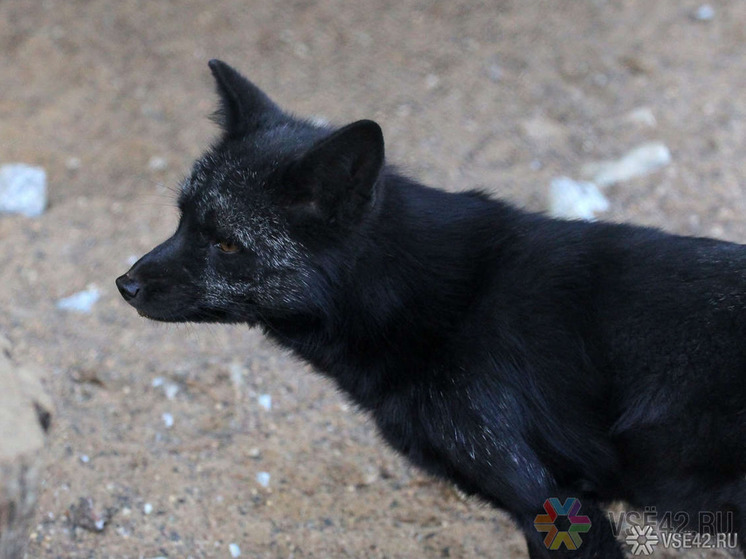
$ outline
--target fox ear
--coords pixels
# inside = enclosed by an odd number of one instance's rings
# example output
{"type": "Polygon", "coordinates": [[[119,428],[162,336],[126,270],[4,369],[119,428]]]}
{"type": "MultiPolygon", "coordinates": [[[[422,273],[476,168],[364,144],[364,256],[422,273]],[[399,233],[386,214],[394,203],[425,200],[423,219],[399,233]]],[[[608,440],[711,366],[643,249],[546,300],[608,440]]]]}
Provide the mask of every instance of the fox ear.
{"type": "Polygon", "coordinates": [[[290,167],[283,189],[283,198],[289,208],[330,220],[342,219],[353,220],[358,218],[373,199],[376,185],[384,163],[384,141],[382,131],[378,124],[370,120],[360,120],[344,127],[318,142],[290,167]]]}
{"type": "Polygon", "coordinates": [[[215,79],[220,100],[220,106],[214,117],[229,137],[240,137],[258,127],[270,116],[280,113],[280,109],[273,103],[265,93],[227,64],[217,59],[211,59],[208,64],[215,79]]]}

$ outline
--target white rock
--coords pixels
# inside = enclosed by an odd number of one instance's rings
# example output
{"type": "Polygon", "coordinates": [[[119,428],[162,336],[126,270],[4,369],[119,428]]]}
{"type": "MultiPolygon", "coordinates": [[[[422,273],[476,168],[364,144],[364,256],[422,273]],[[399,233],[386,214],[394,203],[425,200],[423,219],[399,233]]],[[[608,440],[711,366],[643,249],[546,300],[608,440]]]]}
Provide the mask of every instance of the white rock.
{"type": "Polygon", "coordinates": [[[167,412],[162,414],[162,419],[166,427],[166,428],[170,429],[174,424],[174,420],[173,415],[167,412]]]}
{"type": "Polygon", "coordinates": [[[81,313],[90,313],[93,307],[100,297],[100,291],[93,285],[89,285],[86,290],[74,294],[59,300],[56,305],[58,309],[66,311],[81,313]]]}
{"type": "Polygon", "coordinates": [[[272,406],[272,400],[271,395],[267,394],[263,394],[258,396],[258,402],[261,407],[268,411],[271,410],[272,406]]]}
{"type": "Polygon", "coordinates": [[[154,171],[162,171],[167,168],[168,164],[165,158],[157,156],[154,156],[150,158],[148,165],[149,170],[154,171]]]}
{"type": "Polygon", "coordinates": [[[588,182],[576,181],[566,177],[559,177],[552,180],[550,187],[549,200],[549,212],[552,216],[564,219],[572,219],[595,220],[598,213],[606,212],[609,208],[609,203],[594,183],[588,182]]]}
{"type": "Polygon", "coordinates": [[[240,557],[241,553],[240,547],[236,544],[235,543],[231,543],[230,545],[229,543],[229,551],[231,555],[232,558],[235,558],[240,557]]]}
{"type": "Polygon", "coordinates": [[[670,151],[665,144],[658,142],[652,142],[643,144],[630,151],[618,160],[598,162],[587,164],[582,168],[582,174],[601,187],[643,176],[658,170],[669,164],[672,160],[670,151]]]}
{"type": "Polygon", "coordinates": [[[257,473],[256,478],[257,482],[263,487],[268,487],[270,482],[270,474],[267,472],[261,472],[257,473]]]}
{"type": "Polygon", "coordinates": [[[149,515],[152,513],[153,509],[153,507],[151,503],[145,503],[143,507],[143,512],[145,515],[149,515]]]}
{"type": "Polygon", "coordinates": [[[692,15],[693,18],[699,21],[710,21],[715,17],[715,12],[714,7],[710,4],[703,4],[696,9],[692,15]]]}
{"type": "Polygon", "coordinates": [[[88,455],[84,454],[80,456],[80,461],[85,464],[87,464],[90,462],[90,458],[88,455]]]}
{"type": "Polygon", "coordinates": [[[154,378],[151,383],[152,387],[157,388],[163,386],[164,382],[164,378],[159,376],[154,378]]]}
{"type": "Polygon", "coordinates": [[[19,213],[29,217],[35,217],[42,214],[46,206],[47,200],[46,173],[43,168],[29,166],[24,164],[8,164],[0,167],[0,213],[19,213]]]}

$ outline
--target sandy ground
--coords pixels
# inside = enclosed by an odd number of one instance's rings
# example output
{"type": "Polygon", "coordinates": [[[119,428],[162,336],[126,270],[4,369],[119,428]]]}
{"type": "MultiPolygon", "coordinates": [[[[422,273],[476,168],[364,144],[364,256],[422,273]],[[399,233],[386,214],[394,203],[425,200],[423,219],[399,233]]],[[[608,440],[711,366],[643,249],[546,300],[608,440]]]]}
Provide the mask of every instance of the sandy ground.
{"type": "MultiPolygon", "coordinates": [[[[661,172],[609,188],[610,219],[655,225],[671,231],[746,242],[746,204],[741,157],[746,150],[746,2],[714,1],[715,18],[704,23],[689,16],[699,4],[688,0],[499,0],[483,1],[371,0],[365,3],[330,0],[184,2],[5,0],[0,6],[0,163],[20,161],[45,167],[49,175],[50,207],[41,218],[0,217],[0,331],[13,341],[17,359],[45,367],[57,406],[47,473],[28,558],[228,558],[235,543],[244,557],[269,558],[526,558],[523,540],[503,514],[460,498],[453,490],[416,472],[382,445],[367,418],[355,412],[330,384],[246,328],[163,326],[142,320],[118,297],[112,281],[139,255],[170,234],[176,222],[172,189],[217,131],[207,119],[215,100],[206,60],[217,56],[237,66],[288,109],[342,123],[365,117],[379,120],[386,134],[389,158],[433,186],[456,190],[479,186],[531,209],[544,210],[549,179],[559,175],[578,176],[584,162],[616,157],[644,141],[661,140],[671,148],[674,163],[661,172]],[[55,301],[94,283],[103,295],[90,314],[72,314],[55,309],[55,301]],[[92,499],[94,511],[109,519],[102,533],[75,527],[80,499],[92,499]],[[270,475],[268,488],[256,482],[260,471],[270,475]],[[264,393],[273,399],[269,411],[258,403],[264,393]]],[[[725,553],[696,551],[686,557],[725,557],[725,553]]]]}

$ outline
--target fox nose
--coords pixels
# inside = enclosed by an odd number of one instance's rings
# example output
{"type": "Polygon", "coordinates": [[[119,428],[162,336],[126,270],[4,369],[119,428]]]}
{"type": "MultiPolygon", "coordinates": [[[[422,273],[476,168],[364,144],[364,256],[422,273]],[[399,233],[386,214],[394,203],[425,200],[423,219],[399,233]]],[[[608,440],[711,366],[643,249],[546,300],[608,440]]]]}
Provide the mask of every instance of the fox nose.
{"type": "Polygon", "coordinates": [[[130,301],[136,297],[139,292],[141,287],[139,282],[131,277],[127,274],[124,274],[116,279],[116,284],[119,291],[122,296],[126,301],[130,301]]]}

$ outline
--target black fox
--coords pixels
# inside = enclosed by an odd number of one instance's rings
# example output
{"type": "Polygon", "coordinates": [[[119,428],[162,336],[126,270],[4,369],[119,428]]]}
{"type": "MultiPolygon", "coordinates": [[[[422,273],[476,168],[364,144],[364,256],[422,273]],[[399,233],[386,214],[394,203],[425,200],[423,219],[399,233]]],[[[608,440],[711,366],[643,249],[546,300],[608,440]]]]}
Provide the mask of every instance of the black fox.
{"type": "Polygon", "coordinates": [[[123,297],[144,317],[162,321],[221,322],[255,325],[329,377],[373,417],[385,441],[416,465],[509,512],[526,535],[530,558],[573,557],[611,559],[624,557],[603,506],[619,500],[658,511],[689,513],[688,531],[710,529],[697,521],[701,511],[726,515],[729,521],[720,531],[746,537],[746,246],[671,235],[653,229],[624,225],[562,221],[520,210],[480,192],[448,193],[417,184],[385,163],[383,134],[377,124],[367,119],[336,129],[292,117],[225,62],[210,61],[220,98],[221,139],[194,166],[179,195],[180,223],[174,235],[142,258],[116,282],[123,297]],[[556,552],[533,523],[549,498],[577,498],[592,525],[575,551],[564,543],[556,552]]]}

